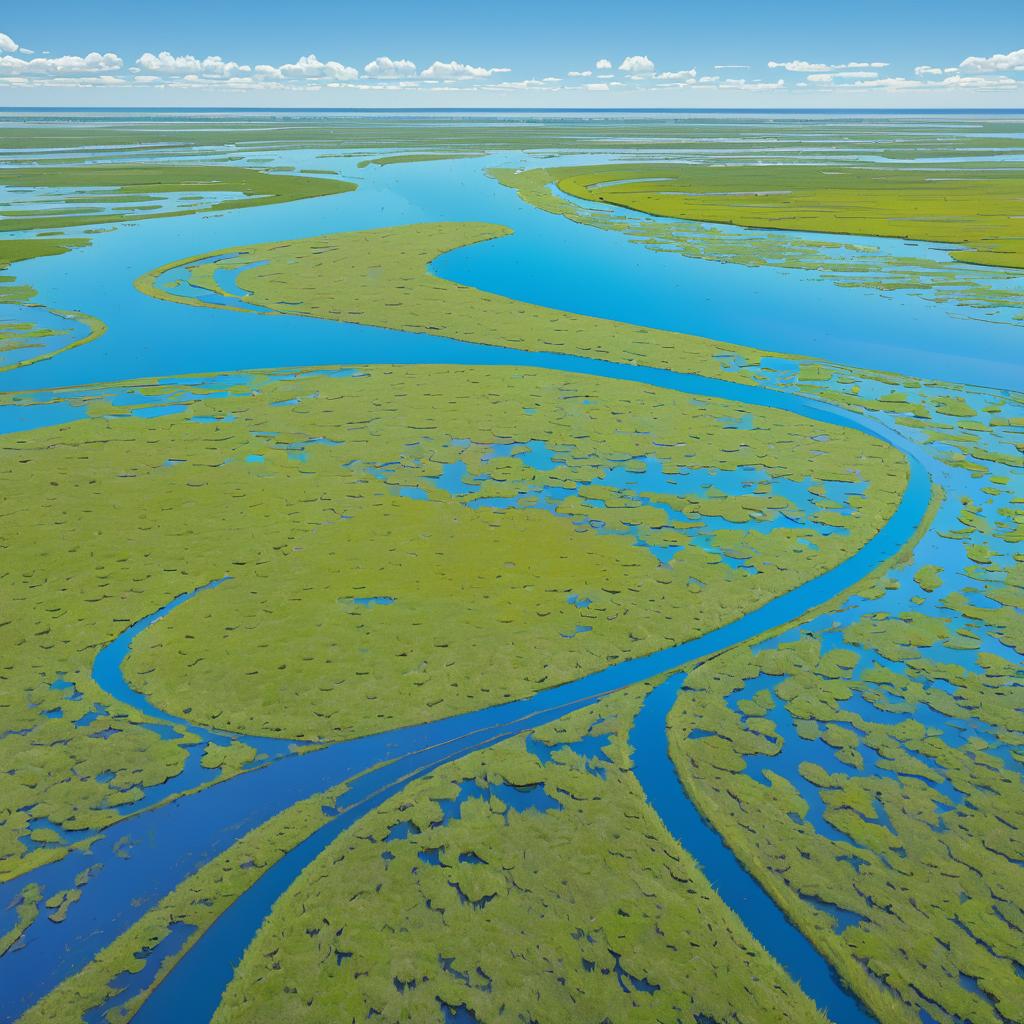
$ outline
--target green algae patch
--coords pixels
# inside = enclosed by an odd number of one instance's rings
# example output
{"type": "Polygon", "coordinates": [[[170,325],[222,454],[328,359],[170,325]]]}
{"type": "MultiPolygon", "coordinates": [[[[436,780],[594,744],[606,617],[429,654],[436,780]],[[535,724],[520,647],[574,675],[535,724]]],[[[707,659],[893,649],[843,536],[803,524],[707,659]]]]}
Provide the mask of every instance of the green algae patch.
{"type": "Polygon", "coordinates": [[[245,300],[270,312],[319,317],[520,349],[571,353],[631,364],[642,363],[723,377],[721,359],[752,352],[748,349],[692,336],[578,315],[525,303],[444,280],[429,273],[429,263],[452,249],[500,238],[511,232],[507,227],[481,223],[433,223],[340,234],[240,248],[194,257],[152,270],[135,282],[141,291],[152,296],[193,305],[207,305],[199,294],[175,294],[167,275],[185,271],[191,283],[222,298],[231,298],[211,283],[212,267],[206,260],[219,255],[218,267],[239,269],[237,284],[251,293],[245,300]]]}
{"type": "MultiPolygon", "coordinates": [[[[120,1020],[133,1013],[225,909],[291,849],[330,821],[337,808],[346,807],[347,783],[298,802],[247,833],[226,850],[194,873],[103,949],[86,967],[60,984],[19,1018],[19,1024],[44,1024],[55,1019],[65,1021],[93,1019],[97,1010],[105,1014],[115,1012],[120,1020]],[[124,999],[124,975],[138,972],[155,959],[160,963],[147,986],[130,998],[124,999]],[[161,947],[177,931],[187,931],[186,939],[170,952],[161,947]]],[[[37,887],[27,886],[18,908],[19,922],[9,938],[16,938],[34,920],[37,887]]],[[[5,948],[0,938],[0,952],[5,948]]]]}
{"type": "MultiPolygon", "coordinates": [[[[107,329],[101,321],[84,313],[50,309],[31,301],[37,293],[29,286],[16,284],[13,275],[0,276],[0,306],[9,305],[16,307],[19,321],[5,316],[0,321],[0,372],[18,368],[54,356],[99,338],[107,329]],[[42,312],[48,320],[61,319],[69,326],[64,328],[40,325],[36,312],[42,312]],[[73,340],[66,340],[77,333],[73,340]]],[[[31,259],[63,254],[87,244],[86,240],[74,239],[2,239],[0,243],[0,271],[8,270],[15,263],[31,259]]]]}
{"type": "MultiPolygon", "coordinates": [[[[1021,905],[1019,842],[1024,816],[1019,794],[1024,758],[1019,701],[1024,579],[1019,557],[1019,523],[1011,513],[1014,483],[1007,477],[963,465],[956,448],[971,450],[976,424],[962,421],[952,408],[939,455],[952,471],[953,495],[941,500],[919,555],[910,544],[903,557],[806,622],[774,639],[739,646],[691,671],[669,721],[670,748],[680,776],[696,805],[765,888],[883,1020],[904,1018],[878,1009],[881,991],[903,1003],[911,1015],[999,1024],[1018,1018],[1021,905]]],[[[994,395],[976,388],[970,396],[994,411],[1004,408],[994,395]]],[[[992,433],[993,456],[1013,441],[992,433]]],[[[944,396],[924,394],[936,406],[944,396]]]]}
{"type": "MultiPolygon", "coordinates": [[[[292,201],[347,192],[355,188],[351,183],[318,177],[272,174],[250,168],[124,164],[98,165],[67,164],[60,166],[27,166],[0,168],[0,187],[7,187],[10,196],[0,217],[0,232],[37,232],[37,237],[0,239],[0,272],[18,262],[63,254],[90,244],[88,237],[51,237],[70,229],[89,235],[103,226],[169,216],[222,212],[245,207],[292,201]]],[[[17,304],[19,320],[0,320],[0,373],[53,357],[100,337],[106,326],[86,313],[56,310],[34,302],[35,289],[17,284],[15,276],[0,276],[0,304],[17,304]]]]}
{"type": "Polygon", "coordinates": [[[366,159],[358,163],[357,167],[361,169],[370,166],[386,166],[396,164],[440,161],[445,160],[478,157],[484,155],[479,153],[468,153],[455,152],[451,153],[412,153],[396,154],[366,159]]]}
{"type": "Polygon", "coordinates": [[[15,922],[5,935],[0,936],[0,957],[18,949],[25,933],[39,915],[40,911],[41,887],[36,883],[29,883],[22,890],[11,908],[15,911],[16,918],[15,922]]]}
{"type": "Polygon", "coordinates": [[[69,201],[82,189],[103,191],[76,195],[101,195],[104,204],[88,209],[76,209],[70,201],[67,209],[27,211],[15,216],[0,216],[0,231],[41,231],[179,215],[193,210],[163,210],[158,206],[145,209],[146,196],[201,193],[212,200],[203,204],[204,212],[218,212],[245,207],[293,201],[347,192],[356,189],[352,183],[327,178],[271,173],[245,167],[154,164],[75,165],[59,167],[22,167],[0,170],[0,186],[65,190],[69,201]],[[109,199],[135,201],[135,205],[122,210],[107,204],[109,199]],[[217,199],[218,193],[229,193],[224,199],[217,199]]]}
{"type": "MultiPolygon", "coordinates": [[[[811,511],[800,530],[801,511],[782,500],[777,531],[730,530],[726,539],[703,518],[721,516],[719,505],[704,509],[695,483],[695,506],[675,514],[652,488],[618,482],[614,467],[638,458],[659,458],[659,469],[684,481],[693,474],[761,476],[752,466],[767,466],[766,491],[776,476],[803,479],[803,456],[814,428],[789,415],[756,413],[756,428],[743,447],[732,446],[721,420],[742,412],[730,404],[702,403],[652,389],[535,371],[448,368],[442,378],[429,368],[380,370],[339,380],[309,378],[265,388],[262,402],[210,403],[225,450],[251,437],[245,450],[261,461],[204,468],[178,448],[174,470],[183,488],[203,486],[220,502],[226,489],[245,518],[255,488],[263,498],[255,521],[274,526],[266,502],[309,500],[308,516],[289,512],[288,527],[307,526],[282,549],[277,536],[243,564],[227,566],[228,583],[198,596],[137,640],[125,665],[129,678],[163,707],[233,731],[312,739],[347,737],[503,702],[706,632],[821,571],[861,544],[892,511],[902,485],[899,461],[878,441],[853,465],[846,431],[831,432],[836,444],[821,443],[821,471],[871,484],[871,513],[845,508],[844,530],[817,535],[811,511]],[[819,554],[807,556],[812,537],[819,554]]],[[[745,513],[750,524],[771,520],[758,503],[745,513]]]]}
{"type": "MultiPolygon", "coordinates": [[[[75,839],[128,813],[150,788],[182,773],[186,739],[164,740],[145,727],[145,718],[104,694],[90,674],[93,655],[131,623],[213,579],[228,579],[179,606],[135,639],[124,665],[125,678],[159,707],[198,723],[243,734],[315,739],[347,738],[507,701],[711,630],[834,565],[863,544],[891,514],[905,485],[904,460],[881,442],[774,411],[553,371],[466,367],[386,367],[365,371],[320,371],[67,391],[61,398],[87,406],[86,419],[6,438],[0,453],[4,545],[12,554],[0,575],[3,701],[10,732],[0,739],[5,762],[19,766],[3,790],[3,854],[10,866],[29,854],[21,838],[55,825],[75,839]],[[824,509],[844,522],[840,529],[819,521],[824,509]],[[807,450],[816,451],[816,474],[807,477],[807,450]],[[27,492],[40,496],[30,508],[17,498],[27,492]]],[[[229,774],[245,764],[246,749],[225,748],[207,753],[203,766],[229,774]]]]}
{"type": "Polygon", "coordinates": [[[7,270],[14,263],[30,259],[62,254],[87,244],[85,239],[65,239],[31,238],[29,239],[0,239],[0,270],[7,270]]]}
{"type": "Polygon", "coordinates": [[[713,891],[690,856],[669,837],[631,774],[627,731],[642,691],[613,697],[558,722],[443,767],[409,786],[335,840],[305,871],[277,904],[249,948],[215,1018],[216,1024],[277,1018],[296,1022],[341,1019],[444,1021],[460,1006],[480,1020],[568,1020],[589,1024],[605,1021],[730,1020],[751,1024],[824,1019],[713,891]]]}
{"type": "Polygon", "coordinates": [[[849,164],[838,169],[788,166],[783,162],[775,166],[614,165],[568,168],[492,168],[488,173],[537,208],[592,227],[617,231],[652,250],[753,267],[768,266],[803,270],[837,286],[910,292],[930,300],[983,309],[1011,323],[1019,319],[1020,249],[1014,211],[1021,202],[1020,181],[1007,168],[981,169],[979,179],[951,177],[948,167],[896,171],[849,164]],[[730,190],[716,185],[741,176],[820,179],[837,193],[824,192],[811,198],[785,188],[730,190]],[[922,239],[933,244],[931,251],[916,247],[895,255],[871,237],[922,239]],[[966,247],[1005,246],[991,236],[1006,233],[1017,254],[993,254],[966,247]],[[1004,184],[993,189],[1006,203],[989,195],[989,174],[1004,184]],[[872,187],[878,174],[886,176],[892,187],[872,187]],[[972,219],[963,208],[980,203],[979,215],[972,219]],[[870,183],[863,196],[858,190],[862,177],[870,183]],[[943,186],[952,180],[953,194],[947,195],[943,186]],[[954,243],[966,248],[946,252],[954,243]],[[885,203],[895,204],[890,217],[885,203]]]}
{"type": "Polygon", "coordinates": [[[1024,270],[1024,239],[1016,222],[1024,211],[1024,174],[1017,168],[922,168],[787,166],[764,165],[719,167],[663,164],[622,164],[559,170],[558,188],[575,198],[621,206],[651,215],[753,227],[913,239],[959,246],[952,258],[1024,270]]]}
{"type": "MultiPolygon", "coordinates": [[[[700,808],[788,914],[809,935],[866,1002],[877,1007],[882,989],[916,1009],[987,1023],[1013,1018],[1015,926],[1021,914],[1010,845],[1021,826],[1017,776],[985,749],[992,744],[974,739],[958,751],[936,728],[912,717],[920,701],[962,718],[966,712],[926,688],[936,672],[949,679],[950,666],[922,663],[910,677],[876,667],[854,675],[863,655],[848,646],[822,656],[817,641],[810,636],[754,656],[744,647],[692,672],[670,721],[670,744],[680,774],[700,808]],[[776,775],[769,766],[776,760],[786,772],[784,750],[794,746],[803,759],[798,780],[776,775]],[[972,992],[956,979],[965,972],[981,986],[972,992]],[[886,696],[876,695],[869,683],[886,688],[886,696]]],[[[977,686],[999,686],[995,677],[977,686]]],[[[971,684],[969,673],[956,679],[971,684]]]]}
{"type": "MultiPolygon", "coordinates": [[[[60,318],[75,326],[66,330],[55,330],[48,328],[39,328],[32,322],[21,324],[0,321],[0,356],[14,354],[13,361],[0,364],[0,372],[17,369],[45,359],[51,358],[98,339],[106,332],[106,325],[97,318],[79,312],[48,309],[49,314],[60,318]],[[76,328],[80,336],[64,344],[59,344],[67,334],[73,333],[76,328]],[[53,347],[47,347],[47,341],[52,344],[52,339],[58,339],[53,347]]],[[[23,306],[31,317],[34,306],[23,306]]],[[[3,294],[0,288],[0,303],[3,294]]]]}

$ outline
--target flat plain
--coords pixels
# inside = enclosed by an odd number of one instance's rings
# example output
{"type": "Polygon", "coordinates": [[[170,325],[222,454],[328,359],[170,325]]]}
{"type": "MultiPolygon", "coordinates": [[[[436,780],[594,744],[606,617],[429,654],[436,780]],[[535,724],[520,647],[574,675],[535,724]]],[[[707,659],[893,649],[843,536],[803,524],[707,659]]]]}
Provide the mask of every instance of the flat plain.
{"type": "Polygon", "coordinates": [[[0,764],[0,1012],[13,1022],[457,1021],[911,1024],[1002,1024],[1024,1020],[1022,717],[1024,468],[1020,357],[1024,122],[1012,117],[740,118],[228,117],[201,125],[186,116],[7,118],[0,171],[0,764]]]}

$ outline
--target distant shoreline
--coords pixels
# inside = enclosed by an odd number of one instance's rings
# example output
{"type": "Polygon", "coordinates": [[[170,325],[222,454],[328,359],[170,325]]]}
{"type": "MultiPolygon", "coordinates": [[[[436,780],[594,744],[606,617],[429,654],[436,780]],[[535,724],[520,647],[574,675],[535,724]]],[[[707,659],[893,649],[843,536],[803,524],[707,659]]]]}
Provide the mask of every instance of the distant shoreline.
{"type": "Polygon", "coordinates": [[[56,106],[22,105],[18,106],[0,106],[0,114],[107,113],[197,114],[287,114],[320,115],[337,114],[375,116],[380,115],[428,115],[432,114],[487,115],[640,115],[733,116],[738,115],[840,117],[844,116],[895,117],[915,116],[920,117],[970,116],[1024,117],[1024,108],[908,108],[860,107],[838,108],[645,107],[312,107],[188,106],[56,106]]]}

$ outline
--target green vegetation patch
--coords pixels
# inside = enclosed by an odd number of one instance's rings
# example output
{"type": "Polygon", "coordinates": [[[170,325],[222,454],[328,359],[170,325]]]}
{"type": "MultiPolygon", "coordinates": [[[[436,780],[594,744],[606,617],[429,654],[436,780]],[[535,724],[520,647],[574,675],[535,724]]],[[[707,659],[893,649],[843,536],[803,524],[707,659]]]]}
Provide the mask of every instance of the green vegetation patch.
{"type": "Polygon", "coordinates": [[[1024,212],[1024,173],[1018,167],[976,168],[961,164],[944,170],[869,166],[847,167],[758,165],[752,166],[703,166],[660,164],[620,164],[561,170],[558,187],[578,199],[607,203],[653,215],[755,227],[914,239],[962,247],[952,254],[958,260],[1024,270],[1024,233],[1018,224],[1024,212]]]}
{"type": "Polygon", "coordinates": [[[992,660],[987,672],[975,673],[917,656],[911,671],[882,663],[850,645],[823,650],[813,635],[755,654],[744,646],[693,671],[671,717],[670,742],[680,774],[704,813],[788,913],[870,1003],[882,988],[940,1021],[969,1020],[987,1024],[1019,1019],[1019,930],[1024,921],[1019,895],[1018,839],[1024,820],[1019,798],[1020,776],[999,754],[1001,744],[1016,739],[1011,693],[1013,671],[1007,661],[992,660]],[[955,699],[932,681],[952,680],[961,692],[955,699]],[[997,725],[979,733],[970,727],[975,716],[997,725]],[[949,717],[950,727],[942,729],[929,707],[949,717]]]}
{"type": "MultiPolygon", "coordinates": [[[[27,853],[18,836],[33,837],[34,857],[61,843],[46,828],[80,832],[109,822],[183,768],[185,749],[148,731],[136,715],[102,693],[89,673],[93,656],[126,626],[212,579],[229,578],[178,607],[135,639],[125,665],[126,678],[159,706],[198,723],[241,733],[331,739],[359,735],[513,699],[710,630],[835,564],[866,541],[892,512],[904,485],[904,461],[883,443],[782,413],[687,397],[652,388],[543,371],[464,367],[395,367],[303,374],[64,393],[92,414],[72,423],[8,437],[0,453],[4,545],[11,553],[0,578],[5,719],[11,731],[0,740],[5,762],[19,767],[4,789],[4,854],[27,853]],[[649,477],[654,465],[681,485],[664,495],[649,477]],[[807,449],[817,452],[815,478],[806,478],[807,449]],[[833,503],[818,485],[824,479],[843,500],[833,503]],[[738,432],[728,424],[749,416],[751,429],[738,432]]],[[[235,755],[208,765],[229,773],[240,766],[235,755]]]]}
{"type": "Polygon", "coordinates": [[[369,166],[383,166],[414,162],[427,162],[481,156],[481,154],[453,152],[451,153],[413,153],[395,154],[367,159],[359,162],[356,167],[363,168],[369,166]]]}
{"type": "MultiPolygon", "coordinates": [[[[910,292],[926,299],[986,310],[990,316],[1019,319],[1020,272],[997,265],[966,267],[965,262],[981,263],[963,250],[950,254],[934,247],[931,251],[917,247],[895,255],[871,240],[870,234],[885,235],[895,222],[880,213],[875,220],[853,221],[854,210],[822,201],[819,220],[810,227],[793,214],[792,194],[781,189],[739,194],[687,192],[672,187],[682,169],[673,163],[643,165],[654,177],[643,179],[622,178],[619,165],[599,165],[592,168],[493,168],[488,173],[537,208],[589,226],[620,232],[649,248],[704,260],[802,270],[836,286],[910,292]],[[744,205],[734,210],[724,204],[755,200],[764,216],[759,220],[744,205]],[[630,216],[625,210],[654,214],[642,217],[630,216]],[[660,208],[670,201],[686,206],[660,208]],[[724,205],[702,208],[701,201],[724,205]]],[[[708,185],[711,172],[732,174],[754,168],[709,166],[684,168],[703,176],[692,186],[708,185]]],[[[859,181],[862,174],[872,174],[858,165],[842,168],[845,181],[859,181]]],[[[779,165],[756,168],[771,175],[806,170],[779,165]]],[[[999,230],[1018,231],[1012,212],[999,230]]],[[[940,167],[926,180],[943,181],[949,171],[940,167]]],[[[954,219],[945,224],[952,235],[960,222],[954,219]]],[[[988,244],[984,228],[978,232],[978,244],[988,244]]],[[[936,209],[945,209],[941,199],[932,197],[936,209]]],[[[919,221],[906,221],[906,229],[918,228],[919,221]]],[[[927,228],[936,218],[922,218],[927,228]]],[[[837,175],[839,171],[823,170],[823,175],[837,175]]],[[[904,237],[899,227],[890,234],[904,237]]]]}
{"type": "MultiPolygon", "coordinates": [[[[694,801],[779,903],[869,1003],[881,988],[942,1024],[964,1020],[991,1024],[1020,1019],[1020,933],[1024,924],[1019,850],[1024,814],[1019,794],[1024,761],[1019,662],[1024,649],[1024,566],[1019,557],[1021,523],[1009,478],[981,473],[985,486],[954,458],[949,461],[960,494],[941,503],[921,555],[894,566],[780,641],[739,647],[693,670],[670,719],[670,745],[679,773],[694,801]]],[[[974,424],[959,424],[960,443],[969,443],[974,424]]]]}
{"type": "Polygon", "coordinates": [[[57,229],[178,215],[178,210],[119,210],[106,206],[109,198],[129,200],[152,195],[232,193],[231,197],[203,205],[207,213],[342,193],[352,190],[357,186],[337,179],[271,173],[239,166],[178,165],[151,163],[142,165],[122,164],[86,164],[19,167],[0,170],[0,186],[67,190],[65,201],[71,208],[33,211],[17,216],[10,216],[10,208],[0,219],[0,231],[29,231],[57,229]],[[91,195],[74,190],[103,189],[103,204],[91,210],[74,209],[73,202],[91,195]]]}
{"type": "Polygon", "coordinates": [[[297,1022],[336,1019],[441,1022],[463,1006],[479,1020],[563,1020],[591,1024],[607,1021],[728,1020],[750,1024],[824,1019],[712,890],[689,855],[667,835],[632,775],[626,732],[643,692],[630,692],[440,769],[409,786],[332,843],[282,897],[252,943],[214,1020],[219,1024],[273,1018],[297,1022]]]}
{"type": "MultiPolygon", "coordinates": [[[[0,168],[0,186],[20,202],[8,202],[0,213],[0,232],[49,232],[85,228],[92,232],[95,226],[199,212],[215,212],[347,192],[356,187],[350,183],[316,177],[276,174],[240,167],[221,167],[113,164],[64,164],[57,166],[32,166],[0,168]],[[163,202],[185,196],[192,205],[166,207],[163,202]],[[23,193],[33,198],[28,210],[21,207],[23,193]]],[[[53,356],[98,338],[106,329],[101,322],[85,313],[54,310],[32,302],[36,291],[6,275],[0,277],[0,304],[18,304],[18,319],[0,321],[0,371],[14,369],[53,356]],[[50,320],[56,318],[71,322],[69,327],[36,326],[35,315],[50,320]]],[[[0,238],[0,272],[18,261],[62,254],[89,244],[87,238],[0,238]]]]}
{"type": "MultiPolygon", "coordinates": [[[[271,312],[305,315],[528,350],[567,352],[625,363],[642,363],[723,377],[720,357],[736,356],[751,350],[698,337],[574,314],[514,300],[441,279],[429,273],[429,263],[451,249],[504,237],[511,230],[491,223],[447,223],[420,224],[246,247],[193,257],[151,271],[136,282],[144,293],[187,304],[206,305],[202,298],[176,292],[164,283],[171,274],[186,269],[192,283],[216,293],[209,257],[221,255],[220,268],[239,268],[236,283],[251,293],[246,300],[271,312]]],[[[220,298],[232,298],[219,290],[220,298]]]]}

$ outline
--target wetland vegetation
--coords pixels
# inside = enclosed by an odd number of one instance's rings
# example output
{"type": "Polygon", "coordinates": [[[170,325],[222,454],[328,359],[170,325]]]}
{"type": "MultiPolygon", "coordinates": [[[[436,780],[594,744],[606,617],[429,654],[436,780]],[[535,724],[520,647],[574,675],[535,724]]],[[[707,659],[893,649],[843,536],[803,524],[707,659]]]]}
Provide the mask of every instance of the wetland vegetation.
{"type": "Polygon", "coordinates": [[[977,117],[940,120],[578,119],[236,118],[209,125],[21,120],[4,130],[1,298],[13,311],[0,343],[5,391],[0,397],[0,699],[6,784],[0,793],[0,977],[6,1015],[24,1021],[304,1020],[521,1020],[997,1024],[1022,1020],[1024,964],[1021,845],[1024,404],[1017,390],[900,374],[783,353],[768,322],[757,346],[656,327],[593,316],[445,278],[444,254],[485,252],[550,228],[570,252],[594,232],[640,242],[677,266],[741,263],[774,282],[788,270],[820,272],[823,332],[832,286],[856,276],[864,309],[881,293],[942,298],[949,316],[987,314],[1017,332],[1021,124],[977,117]],[[667,800],[690,808],[809,946],[804,953],[726,885],[702,841],[655,810],[667,800]],[[180,372],[124,373],[139,346],[165,346],[160,319],[176,324],[180,372]],[[124,258],[109,292],[74,288],[86,263],[124,258]],[[635,762],[656,740],[669,751],[654,794],[635,762]],[[236,337],[254,339],[250,364],[226,372],[222,356],[236,337]],[[910,264],[884,247],[901,236],[936,244],[910,264]],[[668,686],[666,713],[648,714],[668,686]]]}

